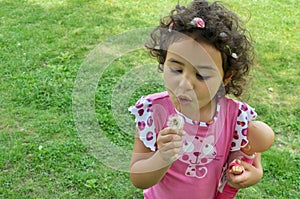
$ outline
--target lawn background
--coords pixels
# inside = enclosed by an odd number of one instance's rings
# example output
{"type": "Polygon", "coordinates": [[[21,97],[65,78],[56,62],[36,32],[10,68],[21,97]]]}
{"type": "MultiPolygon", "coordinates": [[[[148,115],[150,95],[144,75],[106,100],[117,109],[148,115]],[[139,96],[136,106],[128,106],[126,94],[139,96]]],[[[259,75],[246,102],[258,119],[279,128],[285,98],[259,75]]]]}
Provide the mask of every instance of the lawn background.
{"type": "MultiPolygon", "coordinates": [[[[81,66],[88,54],[100,44],[112,36],[137,28],[152,27],[156,25],[160,17],[166,15],[168,11],[177,1],[154,0],[150,1],[82,0],[41,0],[15,1],[0,0],[0,134],[0,147],[1,151],[0,162],[0,197],[5,198],[142,198],[141,191],[133,187],[129,181],[128,173],[112,169],[103,164],[89,152],[89,148],[82,142],[75,126],[72,108],[72,100],[74,83],[81,66]]],[[[225,2],[245,20],[251,18],[247,26],[253,34],[257,56],[257,64],[251,72],[251,87],[245,97],[248,103],[255,107],[260,119],[271,125],[276,134],[276,141],[273,147],[263,155],[264,178],[259,184],[241,191],[237,198],[297,198],[300,194],[299,132],[300,128],[300,87],[299,33],[300,5],[299,0],[267,0],[263,1],[227,0],[225,2]]],[[[137,50],[115,60],[104,73],[98,84],[95,100],[97,117],[101,128],[106,132],[109,139],[127,150],[132,147],[132,138],[122,131],[116,124],[111,107],[112,93],[115,85],[125,73],[136,66],[150,64],[156,68],[155,60],[149,59],[144,50],[137,50]]],[[[142,95],[164,89],[160,85],[150,86],[145,84],[135,91],[128,106],[142,95]]]]}

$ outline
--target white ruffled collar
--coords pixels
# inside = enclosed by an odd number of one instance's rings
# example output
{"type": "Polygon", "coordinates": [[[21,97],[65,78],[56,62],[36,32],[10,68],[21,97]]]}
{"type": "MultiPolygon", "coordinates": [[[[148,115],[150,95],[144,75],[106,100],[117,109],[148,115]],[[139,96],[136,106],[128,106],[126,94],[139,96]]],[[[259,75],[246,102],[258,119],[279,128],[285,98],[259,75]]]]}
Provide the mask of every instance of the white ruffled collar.
{"type": "Polygon", "coordinates": [[[193,125],[197,125],[201,127],[207,127],[211,125],[216,122],[218,115],[218,114],[220,111],[221,105],[220,107],[219,102],[217,105],[215,114],[212,120],[208,122],[203,122],[195,120],[193,120],[189,118],[180,112],[175,108],[176,113],[180,115],[184,118],[185,122],[186,122],[193,125]]]}

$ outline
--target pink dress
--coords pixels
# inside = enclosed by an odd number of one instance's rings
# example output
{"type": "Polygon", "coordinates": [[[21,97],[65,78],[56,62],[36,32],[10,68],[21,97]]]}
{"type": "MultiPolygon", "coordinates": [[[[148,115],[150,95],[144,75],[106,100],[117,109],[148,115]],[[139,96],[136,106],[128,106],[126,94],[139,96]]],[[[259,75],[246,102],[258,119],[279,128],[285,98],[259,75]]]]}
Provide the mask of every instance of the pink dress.
{"type": "Polygon", "coordinates": [[[153,151],[157,151],[156,140],[158,133],[167,126],[168,117],[175,114],[181,115],[184,119],[184,129],[187,133],[183,138],[183,146],[178,159],[174,162],[160,182],[153,186],[144,190],[144,199],[183,199],[187,198],[191,199],[195,198],[200,199],[212,199],[216,197],[220,180],[226,169],[227,161],[230,151],[237,151],[248,143],[247,134],[248,121],[256,117],[256,114],[252,108],[246,104],[224,97],[219,99],[216,112],[212,122],[207,123],[192,120],[183,115],[176,110],[171,101],[167,92],[163,92],[143,97],[137,102],[135,106],[130,107],[129,110],[135,116],[135,120],[139,133],[140,139],[145,145],[153,151]]]}

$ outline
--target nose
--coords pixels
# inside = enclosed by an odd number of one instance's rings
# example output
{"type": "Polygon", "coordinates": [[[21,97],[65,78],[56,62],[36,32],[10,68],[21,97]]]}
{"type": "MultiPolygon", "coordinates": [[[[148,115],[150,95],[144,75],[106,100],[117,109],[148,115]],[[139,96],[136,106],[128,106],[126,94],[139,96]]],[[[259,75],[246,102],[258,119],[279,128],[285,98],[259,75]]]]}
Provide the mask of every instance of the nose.
{"type": "Polygon", "coordinates": [[[192,80],[193,79],[188,76],[189,75],[184,75],[183,77],[182,75],[182,78],[179,84],[179,87],[183,88],[185,90],[189,90],[193,88],[192,80]]]}
{"type": "Polygon", "coordinates": [[[200,154],[200,152],[195,152],[193,153],[197,158],[200,154]]]}

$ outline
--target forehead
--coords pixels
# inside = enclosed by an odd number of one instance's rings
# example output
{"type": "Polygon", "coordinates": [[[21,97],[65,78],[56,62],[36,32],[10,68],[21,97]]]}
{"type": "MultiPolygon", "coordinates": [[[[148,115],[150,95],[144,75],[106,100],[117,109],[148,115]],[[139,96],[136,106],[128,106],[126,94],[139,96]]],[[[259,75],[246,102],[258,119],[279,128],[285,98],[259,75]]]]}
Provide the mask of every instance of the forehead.
{"type": "Polygon", "coordinates": [[[203,42],[198,42],[191,38],[184,38],[169,45],[168,52],[167,53],[185,60],[186,61],[194,66],[200,65],[207,66],[217,67],[218,69],[222,69],[222,59],[220,51],[219,51],[211,45],[207,43],[203,42]]]}

